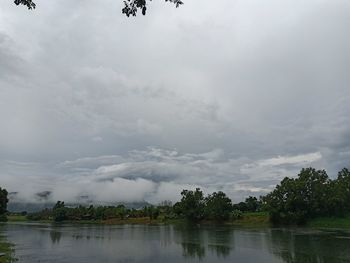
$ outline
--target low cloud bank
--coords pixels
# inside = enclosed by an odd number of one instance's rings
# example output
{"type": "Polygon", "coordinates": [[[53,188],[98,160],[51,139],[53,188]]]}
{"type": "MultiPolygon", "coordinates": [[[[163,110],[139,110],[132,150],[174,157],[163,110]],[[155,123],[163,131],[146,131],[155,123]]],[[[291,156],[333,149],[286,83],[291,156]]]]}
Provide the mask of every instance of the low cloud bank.
{"type": "Polygon", "coordinates": [[[252,161],[246,158],[230,159],[222,149],[215,149],[209,152],[196,154],[190,153],[181,154],[175,150],[168,150],[151,147],[146,149],[130,151],[126,156],[119,155],[90,157],[66,161],[57,164],[23,163],[8,161],[2,162],[6,170],[2,183],[11,193],[10,197],[11,201],[24,202],[53,202],[57,200],[63,200],[67,202],[94,203],[127,202],[145,201],[156,203],[166,200],[177,201],[180,197],[181,189],[193,189],[200,186],[207,193],[220,190],[226,192],[236,203],[248,195],[257,196],[269,192],[283,177],[296,175],[301,167],[310,165],[322,159],[322,154],[318,152],[293,156],[280,156],[264,160],[252,161]]]}

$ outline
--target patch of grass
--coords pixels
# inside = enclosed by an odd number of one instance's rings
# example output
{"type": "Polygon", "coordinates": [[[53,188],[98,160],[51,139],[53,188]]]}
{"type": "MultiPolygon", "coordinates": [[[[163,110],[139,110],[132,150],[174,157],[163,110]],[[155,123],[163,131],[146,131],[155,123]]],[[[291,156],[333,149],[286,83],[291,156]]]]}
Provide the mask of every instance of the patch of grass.
{"type": "Polygon", "coordinates": [[[323,217],[315,218],[309,221],[307,225],[307,226],[311,227],[320,228],[337,228],[350,229],[350,214],[346,215],[348,216],[340,217],[323,217]]]}
{"type": "Polygon", "coordinates": [[[25,217],[27,216],[19,215],[8,215],[7,218],[9,222],[24,222],[29,220],[25,217]]]}
{"type": "Polygon", "coordinates": [[[158,224],[163,223],[162,219],[152,219],[152,220],[148,217],[143,217],[139,218],[135,218],[121,219],[117,218],[105,220],[101,221],[101,223],[106,224],[158,224]]]}
{"type": "Polygon", "coordinates": [[[0,263],[11,263],[16,261],[16,259],[14,257],[14,250],[13,245],[7,242],[3,236],[0,236],[0,253],[5,253],[5,255],[4,256],[0,256],[0,263]]]}
{"type": "Polygon", "coordinates": [[[243,213],[243,217],[240,219],[229,222],[227,224],[240,226],[253,227],[268,227],[271,225],[269,219],[269,214],[266,212],[246,212],[248,213],[243,213]]]}

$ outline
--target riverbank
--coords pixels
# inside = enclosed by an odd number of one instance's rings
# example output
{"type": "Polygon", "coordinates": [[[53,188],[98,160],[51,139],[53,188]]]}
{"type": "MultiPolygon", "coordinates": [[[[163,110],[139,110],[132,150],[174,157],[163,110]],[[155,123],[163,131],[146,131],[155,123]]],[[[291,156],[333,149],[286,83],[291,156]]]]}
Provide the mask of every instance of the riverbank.
{"type": "Polygon", "coordinates": [[[14,252],[13,245],[9,243],[6,241],[5,237],[0,234],[0,263],[8,263],[15,262],[14,256],[14,252]]]}
{"type": "Polygon", "coordinates": [[[248,212],[243,214],[241,219],[234,220],[227,223],[228,224],[236,226],[249,227],[270,227],[271,225],[269,215],[267,212],[248,212]]]}
{"type": "MultiPolygon", "coordinates": [[[[91,220],[71,221],[66,221],[63,223],[82,224],[102,224],[111,225],[134,224],[146,225],[147,224],[182,224],[187,221],[180,219],[165,219],[161,216],[157,219],[152,219],[152,221],[149,217],[133,218],[129,218],[123,219],[115,218],[106,220],[96,221],[91,220]]],[[[208,225],[217,224],[229,225],[243,227],[270,227],[272,226],[269,220],[269,216],[267,212],[253,212],[251,213],[243,213],[242,218],[230,221],[221,222],[207,221],[202,221],[198,224],[208,225]]],[[[327,228],[350,229],[350,214],[344,217],[322,217],[313,219],[309,221],[306,225],[307,227],[316,228],[327,228]]],[[[9,222],[28,222],[25,216],[20,216],[16,215],[14,216],[9,216],[8,219],[9,222]]],[[[43,223],[53,223],[53,221],[37,221],[43,223]]]]}
{"type": "Polygon", "coordinates": [[[350,214],[347,215],[343,217],[321,217],[310,220],[307,225],[308,227],[319,228],[329,228],[346,229],[350,229],[350,214]]]}
{"type": "MultiPolygon", "coordinates": [[[[181,224],[187,222],[182,219],[166,219],[161,216],[156,219],[150,219],[149,217],[131,218],[119,219],[121,218],[115,218],[104,220],[98,220],[100,221],[92,220],[66,221],[63,223],[90,224],[105,224],[109,225],[132,224],[181,224]]],[[[254,213],[243,213],[242,218],[230,221],[219,222],[207,220],[199,222],[199,224],[207,225],[214,224],[231,225],[235,226],[258,227],[268,227],[270,226],[268,213],[264,212],[258,212],[254,213]]],[[[15,215],[11,215],[7,217],[9,222],[29,222],[25,216],[15,215]]],[[[53,223],[53,221],[37,221],[44,223],[53,223]]]]}

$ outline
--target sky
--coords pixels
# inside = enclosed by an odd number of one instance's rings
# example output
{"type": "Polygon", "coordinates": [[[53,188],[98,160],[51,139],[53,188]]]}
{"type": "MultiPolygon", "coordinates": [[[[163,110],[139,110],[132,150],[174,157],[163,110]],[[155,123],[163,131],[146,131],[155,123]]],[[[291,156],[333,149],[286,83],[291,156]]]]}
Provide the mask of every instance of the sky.
{"type": "Polygon", "coordinates": [[[184,0],[185,4],[179,8],[160,0],[149,3],[147,15],[128,18],[121,14],[122,0],[36,0],[37,8],[31,11],[7,1],[0,1],[0,186],[11,192],[11,200],[40,202],[62,200],[68,202],[124,202],[145,201],[156,204],[164,200],[179,201],[181,190],[199,187],[206,193],[223,190],[236,203],[250,195],[259,196],[268,193],[286,176],[296,176],[302,167],[313,167],[326,170],[331,178],[335,178],[339,170],[349,166],[350,152],[350,1],[344,0],[184,0]]]}

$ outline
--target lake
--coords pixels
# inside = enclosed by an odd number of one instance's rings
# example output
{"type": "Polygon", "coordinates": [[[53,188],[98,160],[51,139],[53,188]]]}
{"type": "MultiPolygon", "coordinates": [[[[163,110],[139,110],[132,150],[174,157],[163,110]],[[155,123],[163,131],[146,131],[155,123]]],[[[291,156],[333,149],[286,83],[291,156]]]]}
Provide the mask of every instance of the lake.
{"type": "Polygon", "coordinates": [[[27,263],[42,262],[59,263],[88,263],[93,262],[114,263],[121,262],[125,263],[138,262],[148,263],[161,262],[169,263],[194,262],[249,262],[264,263],[283,262],[304,263],[323,262],[327,263],[340,262],[350,262],[350,232],[342,231],[323,231],[304,228],[290,229],[277,228],[255,229],[249,229],[225,226],[169,225],[154,226],[149,225],[59,225],[28,223],[8,223],[0,227],[0,231],[6,235],[8,240],[16,245],[16,256],[20,262],[27,263]]]}

